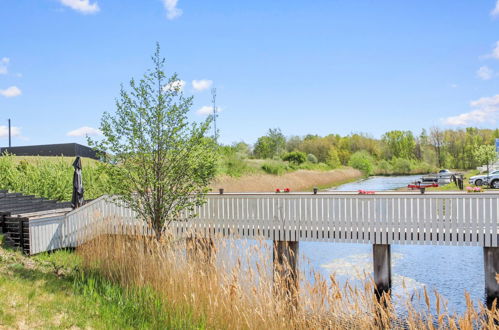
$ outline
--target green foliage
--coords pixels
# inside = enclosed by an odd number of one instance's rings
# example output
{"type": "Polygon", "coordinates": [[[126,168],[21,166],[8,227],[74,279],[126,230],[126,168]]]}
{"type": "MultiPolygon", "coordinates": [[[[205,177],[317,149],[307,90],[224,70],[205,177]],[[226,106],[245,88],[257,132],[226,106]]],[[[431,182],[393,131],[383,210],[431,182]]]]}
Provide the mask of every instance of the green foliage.
{"type": "MultiPolygon", "coordinates": [[[[68,329],[72,328],[85,329],[204,329],[206,325],[201,318],[194,319],[191,309],[187,306],[180,309],[163,298],[150,287],[123,287],[103,277],[99,273],[81,270],[84,266],[82,261],[76,253],[64,250],[27,257],[18,252],[3,248],[0,244],[0,302],[9,301],[11,304],[2,304],[0,311],[0,328],[18,328],[21,323],[24,328],[57,329],[68,329]]],[[[0,233],[0,243],[3,239],[0,233]]]]}
{"type": "Polygon", "coordinates": [[[407,159],[401,158],[396,158],[392,159],[392,169],[394,174],[407,174],[411,173],[412,167],[411,161],[407,159]]]}
{"type": "Polygon", "coordinates": [[[327,162],[330,148],[334,144],[334,140],[330,138],[326,137],[322,138],[317,136],[309,136],[304,139],[304,141],[299,145],[298,150],[299,150],[307,154],[313,154],[317,158],[318,162],[327,162]]]}
{"type": "Polygon", "coordinates": [[[282,133],[279,128],[275,129],[269,129],[269,130],[266,136],[263,136],[258,139],[254,147],[254,153],[255,157],[262,159],[271,159],[275,157],[275,156],[280,157],[285,150],[286,144],[286,138],[282,133]]]}
{"type": "Polygon", "coordinates": [[[265,173],[275,175],[281,175],[291,170],[291,168],[286,163],[277,161],[267,161],[263,164],[262,164],[261,168],[265,173]]]}
{"type": "Polygon", "coordinates": [[[131,80],[129,92],[122,87],[119,98],[116,102],[116,110],[114,114],[104,113],[100,127],[104,138],[97,142],[89,139],[89,143],[104,153],[110,162],[119,165],[111,167],[113,176],[119,179],[120,183],[117,188],[121,200],[152,226],[158,239],[162,234],[166,225],[180,218],[180,214],[185,210],[193,210],[195,206],[203,203],[208,187],[216,172],[217,154],[214,140],[206,137],[211,123],[211,117],[199,124],[188,122],[187,115],[192,105],[192,97],[185,98],[178,83],[179,79],[175,73],[168,78],[164,71],[165,59],[160,56],[159,44],[152,58],[154,67],[146,73],[139,81],[131,80]]]}
{"type": "Polygon", "coordinates": [[[243,148],[242,152],[240,144],[234,146],[223,146],[219,147],[220,156],[218,166],[218,174],[225,174],[234,177],[241,177],[242,175],[249,174],[255,172],[254,168],[250,166],[246,160],[247,155],[243,148]]]}
{"type": "Polygon", "coordinates": [[[316,164],[318,163],[318,161],[317,157],[313,154],[308,154],[307,157],[307,161],[311,163],[316,164]]]}
{"type": "Polygon", "coordinates": [[[474,151],[473,154],[477,161],[481,163],[483,165],[487,165],[487,167],[495,160],[497,159],[497,154],[494,145],[480,145],[482,146],[478,146],[474,151]]]}
{"type": "Polygon", "coordinates": [[[282,159],[285,161],[287,161],[296,165],[300,165],[306,161],[307,160],[307,156],[305,153],[297,151],[292,151],[294,152],[290,152],[283,155],[282,159]]]}
{"type": "Polygon", "coordinates": [[[99,313],[109,328],[134,328],[150,329],[171,328],[184,329],[204,327],[202,324],[194,327],[194,323],[189,316],[184,313],[178,316],[166,305],[165,301],[153,288],[146,286],[140,288],[136,287],[123,288],[102,276],[98,272],[82,271],[75,272],[73,288],[76,294],[82,296],[87,300],[94,303],[99,306],[99,313]]]}
{"type": "Polygon", "coordinates": [[[376,167],[376,172],[377,174],[388,175],[393,173],[392,167],[389,161],[388,161],[384,159],[379,161],[376,167]]]}
{"type": "MultiPolygon", "coordinates": [[[[74,158],[56,157],[18,157],[4,154],[0,159],[0,189],[43,197],[60,201],[70,201],[72,194],[72,184],[74,169],[71,164],[74,158]]],[[[85,191],[84,195],[85,199],[93,199],[105,194],[114,194],[116,191],[115,186],[118,184],[113,177],[110,169],[112,165],[106,164],[84,158],[82,174],[85,191]]]]}
{"type": "Polygon", "coordinates": [[[336,149],[336,148],[331,147],[328,154],[327,164],[332,168],[337,168],[341,166],[341,162],[336,149]]]}
{"type": "Polygon", "coordinates": [[[349,161],[349,166],[361,170],[366,175],[370,175],[374,173],[374,160],[372,156],[366,151],[358,151],[352,155],[349,161]]]}
{"type": "Polygon", "coordinates": [[[391,159],[392,158],[400,158],[409,159],[414,157],[414,152],[416,145],[414,137],[411,131],[402,131],[397,130],[393,131],[390,131],[384,134],[382,138],[387,150],[387,157],[391,159]]]}

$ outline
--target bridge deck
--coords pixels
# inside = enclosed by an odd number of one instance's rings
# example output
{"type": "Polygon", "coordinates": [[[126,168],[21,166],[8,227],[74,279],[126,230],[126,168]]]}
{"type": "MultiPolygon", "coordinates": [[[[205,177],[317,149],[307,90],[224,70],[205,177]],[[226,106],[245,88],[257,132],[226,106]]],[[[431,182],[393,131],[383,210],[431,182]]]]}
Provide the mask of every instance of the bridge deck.
{"type": "MultiPolygon", "coordinates": [[[[499,194],[494,192],[480,193],[437,193],[387,192],[366,195],[350,192],[332,192],[315,194],[300,193],[236,194],[209,194],[205,204],[197,208],[192,219],[170,223],[170,227],[174,234],[179,235],[194,231],[203,236],[231,236],[241,238],[260,238],[279,241],[322,241],[376,244],[427,244],[450,245],[473,245],[497,248],[499,239],[499,194]]],[[[83,231],[112,218],[115,230],[122,225],[133,226],[142,233],[148,233],[148,228],[139,221],[133,211],[115,204],[107,197],[102,197],[60,218],[48,220],[43,219],[30,221],[30,235],[34,249],[32,254],[51,249],[79,245],[83,231]]]]}

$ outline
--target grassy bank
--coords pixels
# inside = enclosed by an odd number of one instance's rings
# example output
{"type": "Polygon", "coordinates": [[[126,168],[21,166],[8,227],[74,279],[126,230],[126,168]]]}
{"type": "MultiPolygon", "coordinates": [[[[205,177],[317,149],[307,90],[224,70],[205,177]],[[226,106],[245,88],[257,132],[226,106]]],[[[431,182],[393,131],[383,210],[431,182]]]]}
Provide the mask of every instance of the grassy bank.
{"type": "Polygon", "coordinates": [[[436,293],[428,293],[425,289],[411,294],[404,306],[405,312],[400,314],[390,300],[381,304],[374,299],[371,279],[368,275],[363,284],[357,287],[348,284],[339,285],[333,274],[328,279],[312,270],[300,274],[300,294],[297,304],[308,307],[296,309],[287,296],[274,296],[275,290],[282,293],[284,282],[273,282],[271,268],[271,249],[263,242],[249,246],[229,240],[215,240],[215,245],[219,248],[216,256],[207,263],[204,255],[193,255],[186,259],[185,245],[149,240],[133,239],[129,236],[99,236],[74,252],[62,251],[28,258],[17,252],[0,247],[0,328],[61,328],[134,329],[315,329],[319,328],[338,329],[377,329],[381,328],[404,329],[494,329],[499,316],[497,310],[488,311],[482,306],[476,307],[468,298],[468,310],[462,315],[447,314],[444,299],[436,293]],[[413,305],[424,306],[416,310],[413,305]]]}
{"type": "Polygon", "coordinates": [[[40,328],[56,328],[60,329],[77,328],[115,329],[150,328],[200,329],[205,327],[201,321],[194,322],[188,314],[177,315],[153,290],[146,287],[139,289],[126,289],[98,275],[81,271],[82,260],[77,254],[67,251],[58,251],[29,258],[0,244],[0,329],[7,328],[29,329],[40,328]]]}
{"type": "Polygon", "coordinates": [[[363,174],[358,170],[350,168],[345,168],[326,171],[299,170],[281,175],[259,174],[246,175],[241,177],[233,177],[226,175],[222,175],[216,178],[215,182],[211,186],[215,192],[220,188],[224,188],[225,192],[273,192],[277,188],[289,188],[293,191],[310,191],[313,187],[326,188],[335,186],[362,178],[363,174]]]}

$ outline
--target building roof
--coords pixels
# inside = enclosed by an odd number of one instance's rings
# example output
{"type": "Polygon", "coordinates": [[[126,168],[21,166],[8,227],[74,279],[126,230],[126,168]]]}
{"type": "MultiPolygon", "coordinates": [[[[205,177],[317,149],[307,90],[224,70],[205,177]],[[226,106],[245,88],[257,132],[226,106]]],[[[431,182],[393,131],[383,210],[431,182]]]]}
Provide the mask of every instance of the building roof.
{"type": "Polygon", "coordinates": [[[19,156],[65,156],[74,157],[78,156],[90,158],[95,159],[99,159],[97,152],[93,149],[87,146],[82,145],[77,143],[66,143],[62,144],[52,144],[40,145],[22,146],[8,147],[0,148],[0,154],[7,153],[19,156]]]}

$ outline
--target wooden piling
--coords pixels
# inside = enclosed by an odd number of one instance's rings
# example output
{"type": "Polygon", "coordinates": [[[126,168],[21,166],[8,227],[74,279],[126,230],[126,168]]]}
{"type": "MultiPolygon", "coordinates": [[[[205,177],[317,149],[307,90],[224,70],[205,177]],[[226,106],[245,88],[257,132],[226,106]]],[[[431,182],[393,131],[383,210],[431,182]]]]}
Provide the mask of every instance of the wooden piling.
{"type": "Polygon", "coordinates": [[[298,286],[298,265],[299,241],[274,241],[273,255],[274,275],[274,285],[276,289],[276,294],[289,298],[295,301],[297,300],[298,286]]]}
{"type": "Polygon", "coordinates": [[[499,298],[499,285],[496,279],[496,276],[499,272],[499,247],[484,247],[484,256],[485,284],[485,288],[486,302],[488,307],[492,306],[493,301],[499,298]]]}
{"type": "Polygon", "coordinates": [[[389,292],[391,288],[391,246],[388,244],[373,244],[373,259],[374,281],[376,286],[375,293],[380,297],[385,293],[389,292]]]}

